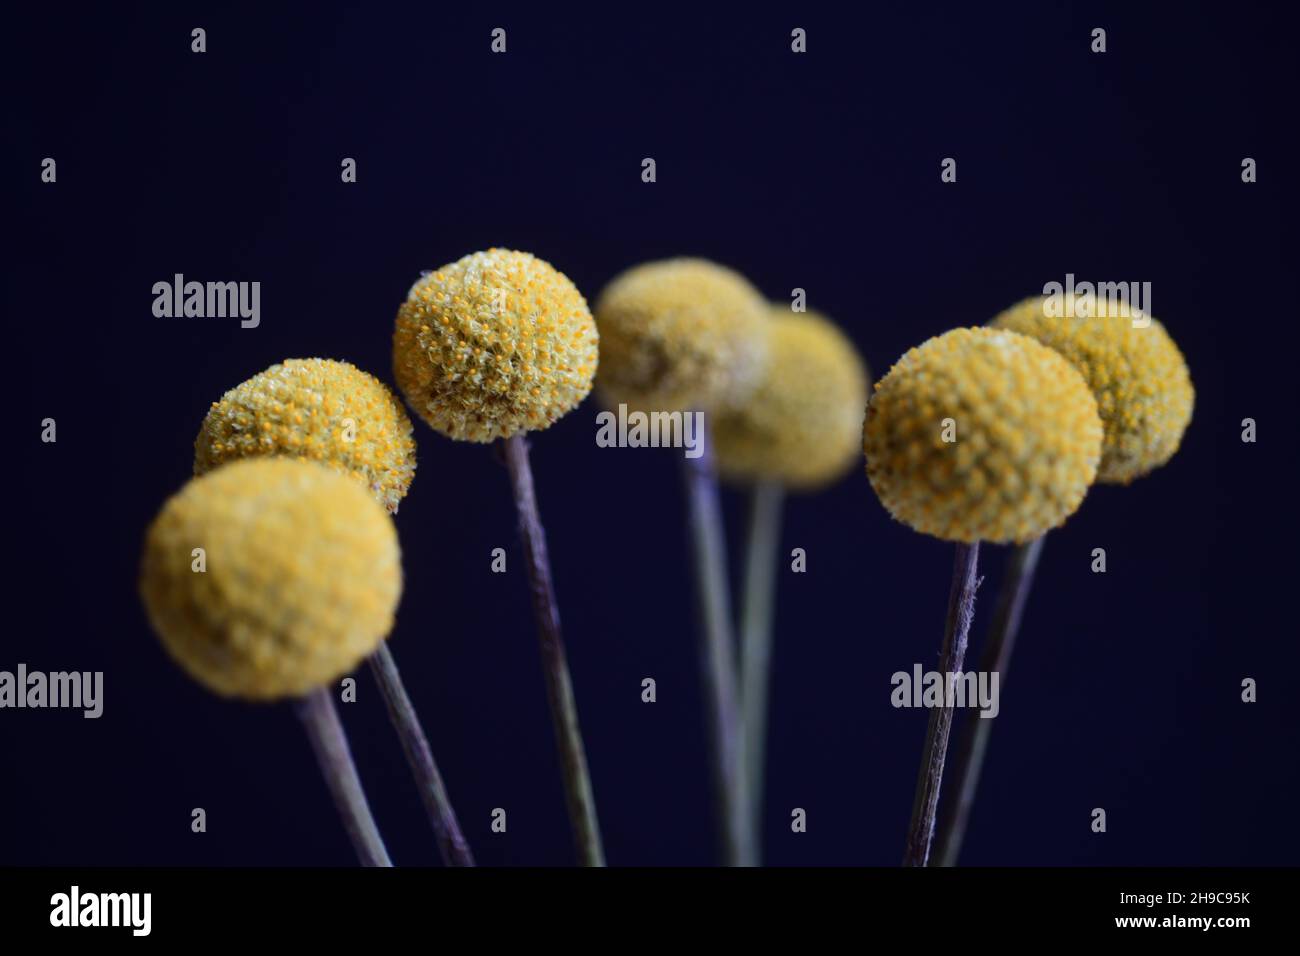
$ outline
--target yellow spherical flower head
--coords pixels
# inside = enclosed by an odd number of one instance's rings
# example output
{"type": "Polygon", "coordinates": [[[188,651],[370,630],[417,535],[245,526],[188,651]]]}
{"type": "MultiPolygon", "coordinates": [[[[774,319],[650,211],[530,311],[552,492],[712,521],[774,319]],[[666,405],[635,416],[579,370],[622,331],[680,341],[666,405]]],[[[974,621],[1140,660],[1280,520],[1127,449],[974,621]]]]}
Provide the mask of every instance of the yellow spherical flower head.
{"type": "Polygon", "coordinates": [[[921,532],[952,541],[1026,542],[1061,524],[1079,506],[1095,476],[1101,452],[1103,430],[1092,393],[1079,373],[1059,354],[1028,337],[1007,331],[980,328],[952,330],[908,351],[875,387],[863,427],[868,479],[890,515],[921,532]]]}
{"type": "Polygon", "coordinates": [[[590,393],[598,362],[598,336],[587,302],[571,281],[548,263],[528,253],[493,249],[469,255],[426,276],[415,284],[398,312],[394,336],[394,369],[397,383],[414,410],[435,430],[454,439],[484,442],[546,428],[575,407],[590,393]]]}
{"type": "Polygon", "coordinates": [[[312,462],[279,457],[236,462],[193,480],[167,502],[147,532],[141,570],[141,590],[148,617],[170,655],[191,676],[218,694],[260,700],[300,696],[349,672],[378,646],[391,629],[402,586],[399,545],[391,519],[354,479],[312,462]]]}
{"type": "Polygon", "coordinates": [[[601,293],[595,308],[602,341],[602,362],[599,386],[603,402],[611,406],[624,403],[636,410],[716,410],[740,404],[758,384],[768,355],[767,302],[749,282],[732,270],[701,259],[681,258],[638,265],[615,278],[601,293]]]}
{"type": "Polygon", "coordinates": [[[287,456],[312,459],[359,478],[388,511],[395,513],[413,478],[416,461],[411,422],[393,392],[374,377],[345,362],[317,359],[294,359],[273,366],[231,390],[213,404],[196,437],[194,473],[199,476],[227,462],[250,457],[287,456]]]}
{"type": "Polygon", "coordinates": [[[1185,359],[1162,324],[1146,315],[1136,318],[1128,308],[1101,301],[1088,310],[1097,314],[1082,318],[1072,309],[1063,309],[1065,316],[1049,316],[1045,297],[1031,297],[994,318],[992,325],[1031,336],[1065,356],[1082,374],[1094,392],[1105,431],[1104,446],[1098,481],[1124,485],[1166,463],[1178,449],[1193,412],[1194,392],[1185,359]]]}
{"type": "Polygon", "coordinates": [[[770,358],[764,375],[754,392],[737,409],[714,416],[713,433],[718,468],[724,477],[737,481],[774,480],[794,489],[812,489],[833,482],[852,466],[859,452],[867,387],[867,372],[852,343],[833,323],[814,313],[792,313],[788,305],[778,304],[771,306],[770,358]]]}

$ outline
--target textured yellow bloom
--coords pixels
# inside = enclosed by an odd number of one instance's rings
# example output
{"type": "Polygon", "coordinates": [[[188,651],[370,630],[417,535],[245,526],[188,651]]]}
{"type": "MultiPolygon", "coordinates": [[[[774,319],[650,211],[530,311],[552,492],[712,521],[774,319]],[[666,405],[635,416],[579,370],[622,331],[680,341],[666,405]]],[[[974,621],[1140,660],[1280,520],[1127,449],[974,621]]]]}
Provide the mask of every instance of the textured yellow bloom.
{"type": "Polygon", "coordinates": [[[1079,373],[1059,354],[1028,337],[1006,331],[984,328],[952,330],[908,351],[876,386],[867,410],[863,436],[868,478],[890,514],[921,532],[952,541],[1025,542],[1062,523],[1079,506],[1095,476],[1101,452],[1103,430],[1093,395],[1079,373]]]}
{"type": "Polygon", "coordinates": [[[769,478],[795,489],[812,489],[835,480],[851,467],[859,452],[867,387],[867,372],[852,343],[833,323],[814,313],[792,313],[787,304],[771,306],[770,361],[756,389],[742,405],[714,417],[713,432],[718,469],[725,478],[747,481],[769,478]]]}
{"type": "Polygon", "coordinates": [[[631,408],[647,411],[701,410],[712,411],[741,403],[757,385],[767,358],[767,302],[749,282],[732,270],[704,260],[683,258],[649,263],[632,268],[611,281],[597,300],[596,313],[602,341],[602,364],[599,384],[602,400],[611,407],[624,402],[631,408]]]}
{"type": "Polygon", "coordinates": [[[350,671],[379,645],[391,629],[402,585],[399,545],[391,519],[354,479],[312,462],[283,458],[238,461],[191,481],[165,504],[146,534],[140,582],[146,612],[167,651],[188,674],[218,694],[261,700],[299,696],[350,671]]]}
{"type": "Polygon", "coordinates": [[[991,324],[1030,336],[1060,352],[1082,373],[1094,393],[1105,430],[1104,446],[1098,481],[1124,485],[1166,463],[1178,449],[1193,412],[1194,392],[1185,359],[1160,322],[1144,316],[1149,325],[1134,327],[1132,314],[1123,315],[1117,306],[1098,301],[1092,310],[1103,314],[1087,317],[1048,317],[1044,308],[1045,298],[1034,296],[1003,312],[991,324]]]}
{"type": "Polygon", "coordinates": [[[586,300],[566,276],[531,254],[494,248],[467,256],[428,275],[416,283],[398,312],[394,336],[394,369],[397,383],[414,410],[435,430],[454,439],[487,442],[528,431],[544,429],[577,406],[590,392],[598,363],[598,335],[586,300]]]}
{"type": "Polygon", "coordinates": [[[377,379],[347,363],[320,359],[293,359],[273,366],[227,392],[210,410],[195,441],[194,473],[199,476],[229,461],[252,457],[287,456],[312,459],[357,476],[388,511],[395,513],[413,478],[416,461],[412,424],[393,392],[377,379]]]}

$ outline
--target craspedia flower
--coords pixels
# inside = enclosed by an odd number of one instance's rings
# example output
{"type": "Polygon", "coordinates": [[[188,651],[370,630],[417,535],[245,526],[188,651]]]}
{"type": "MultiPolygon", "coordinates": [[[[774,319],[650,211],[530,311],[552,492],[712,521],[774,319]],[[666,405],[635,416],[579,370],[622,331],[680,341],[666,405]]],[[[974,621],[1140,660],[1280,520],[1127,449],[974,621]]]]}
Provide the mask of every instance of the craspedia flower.
{"type": "Polygon", "coordinates": [[[638,410],[716,410],[741,403],[759,382],[767,357],[767,304],[759,292],[738,273],[704,259],[680,258],[639,265],[616,277],[602,292],[595,307],[602,343],[602,361],[599,385],[603,401],[611,405],[624,403],[638,410]]]}
{"type": "Polygon", "coordinates": [[[1079,373],[1060,354],[1028,337],[1000,329],[954,329],[908,351],[875,387],[863,426],[868,479],[890,515],[924,533],[955,542],[1024,542],[1062,523],[1079,506],[1096,474],[1102,443],[1102,427],[1091,391],[1079,373]]]}
{"type": "Polygon", "coordinates": [[[316,358],[285,360],[228,391],[209,411],[196,438],[194,473],[199,476],[227,462],[250,457],[285,456],[311,459],[356,476],[390,512],[396,512],[413,479],[416,461],[412,424],[395,395],[379,380],[347,363],[316,358]]]}
{"type": "Polygon", "coordinates": [[[420,279],[398,311],[394,336],[394,370],[397,384],[415,411],[435,430],[454,439],[485,442],[547,427],[578,405],[590,391],[598,363],[598,340],[595,323],[584,297],[564,274],[532,254],[493,248],[467,256],[420,279]]]}
{"type": "Polygon", "coordinates": [[[792,313],[788,305],[771,305],[770,359],[762,378],[751,396],[733,410],[716,415],[713,425],[714,448],[720,473],[731,480],[774,480],[792,488],[814,488],[835,480],[851,467],[859,452],[867,387],[867,372],[851,341],[832,323],[816,313],[792,313]]]}
{"type": "Polygon", "coordinates": [[[1100,314],[1084,317],[1046,315],[1044,297],[1032,297],[998,315],[991,324],[1030,336],[1061,353],[1078,369],[1093,390],[1105,431],[1098,481],[1124,485],[1166,463],[1177,451],[1193,413],[1194,392],[1185,359],[1161,323],[1147,316],[1142,319],[1150,324],[1135,326],[1133,315],[1102,301],[1091,310],[1100,314]]]}
{"type": "Polygon", "coordinates": [[[142,597],[152,625],[167,651],[188,674],[218,694],[258,700],[298,697],[346,673],[377,648],[390,631],[402,586],[399,545],[391,519],[356,480],[312,462],[283,458],[237,461],[191,481],[165,504],[146,534],[140,581],[142,597]]]}

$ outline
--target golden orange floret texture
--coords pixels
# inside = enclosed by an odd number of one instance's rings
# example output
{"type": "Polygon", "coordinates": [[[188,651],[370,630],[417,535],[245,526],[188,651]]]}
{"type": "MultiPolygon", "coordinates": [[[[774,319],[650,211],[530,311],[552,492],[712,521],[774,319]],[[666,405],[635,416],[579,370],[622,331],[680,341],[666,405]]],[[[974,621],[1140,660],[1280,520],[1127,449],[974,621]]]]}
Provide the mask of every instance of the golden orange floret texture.
{"type": "Polygon", "coordinates": [[[599,358],[596,325],[584,297],[565,275],[532,254],[494,248],[469,255],[424,277],[415,284],[398,312],[393,342],[395,379],[413,409],[435,430],[453,439],[485,442],[547,427],[576,407],[590,393],[599,358]]]}
{"type": "Polygon", "coordinates": [[[723,476],[736,481],[774,480],[794,489],[814,489],[836,480],[852,467],[859,453],[868,380],[866,368],[850,340],[832,323],[816,313],[792,313],[787,303],[771,306],[770,357],[765,373],[754,392],[737,409],[717,415],[712,422],[717,465],[723,476]]]}
{"type": "Polygon", "coordinates": [[[199,476],[225,463],[250,457],[289,456],[314,460],[359,478],[390,514],[396,512],[413,479],[416,461],[412,424],[393,392],[377,379],[347,363],[316,358],[285,360],[228,391],[209,411],[196,438],[194,473],[199,476]]]}
{"type": "Polygon", "coordinates": [[[756,387],[767,359],[767,302],[749,282],[734,271],[703,259],[681,258],[642,264],[614,278],[597,299],[596,316],[602,339],[602,363],[598,386],[603,402],[611,407],[624,403],[634,410],[653,411],[695,410],[712,411],[740,404],[756,387]]]}
{"type": "Polygon", "coordinates": [[[1095,476],[1101,453],[1103,429],[1092,394],[1081,375],[1059,354],[1028,337],[1008,331],[980,328],[952,330],[908,351],[876,386],[869,404],[863,432],[868,478],[890,515],[923,533],[952,541],[1026,542],[1061,524],[1079,506],[1095,476]]]}
{"type": "Polygon", "coordinates": [[[399,544],[391,519],[354,479],[312,462],[284,457],[238,461],[195,479],[167,501],[146,534],[140,580],[141,593],[151,623],[171,657],[195,679],[217,694],[260,700],[295,697],[337,679],[374,651],[391,630],[402,587],[399,544]]]}
{"type": "Polygon", "coordinates": [[[1178,449],[1193,412],[1194,390],[1184,357],[1162,324],[1144,315],[1135,328],[1133,313],[1123,314],[1115,304],[1099,303],[1092,309],[1100,315],[1049,317],[1043,297],[1033,297],[1003,312],[991,324],[1030,336],[1064,355],[1082,374],[1094,392],[1105,431],[1104,448],[1097,481],[1124,485],[1166,463],[1178,449]]]}

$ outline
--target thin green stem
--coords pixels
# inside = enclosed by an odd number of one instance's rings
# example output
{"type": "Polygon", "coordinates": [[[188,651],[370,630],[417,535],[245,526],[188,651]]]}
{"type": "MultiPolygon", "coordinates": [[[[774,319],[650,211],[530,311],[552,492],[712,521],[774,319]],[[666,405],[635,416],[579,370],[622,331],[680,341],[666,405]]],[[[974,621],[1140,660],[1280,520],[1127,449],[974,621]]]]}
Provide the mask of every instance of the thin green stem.
{"type": "MultiPolygon", "coordinates": [[[[1040,537],[1014,549],[1009,559],[988,637],[980,659],[979,671],[999,674],[999,690],[1005,687],[1005,678],[1044,539],[1040,537]]],[[[958,860],[979,782],[994,720],[973,718],[965,721],[960,732],[953,768],[958,797],[946,816],[937,840],[937,855],[940,866],[954,866],[958,860]]]]}
{"type": "Polygon", "coordinates": [[[383,642],[369,660],[372,672],[380,689],[391,721],[398,735],[434,831],[443,861],[447,866],[474,866],[474,859],[462,832],[445,786],[424,733],[387,642],[383,642]]]}
{"type": "Polygon", "coordinates": [[[741,723],[744,734],[744,761],[751,804],[750,819],[753,830],[751,838],[755,857],[761,857],[761,844],[765,759],[776,577],[784,487],[778,482],[763,481],[756,484],[750,493],[750,509],[741,622],[741,723]]]}
{"type": "Polygon", "coordinates": [[[702,661],[707,717],[714,767],[714,790],[724,863],[730,866],[748,866],[754,863],[743,751],[740,739],[736,655],[731,619],[725,539],[710,437],[707,428],[701,437],[698,457],[684,459],[684,472],[702,643],[702,661]]]}
{"type": "Polygon", "coordinates": [[[503,441],[504,453],[518,513],[519,525],[528,570],[534,614],[537,624],[544,675],[578,859],[585,866],[605,866],[593,793],[563,641],[545,534],[540,518],[525,436],[521,433],[503,441]]]}
{"type": "Polygon", "coordinates": [[[388,867],[392,865],[363,791],[342,725],[329,690],[319,687],[296,702],[296,710],[303,724],[329,790],[362,865],[388,867]]]}
{"type": "MultiPolygon", "coordinates": [[[[950,696],[945,692],[942,706],[931,709],[902,865],[923,867],[928,864],[954,709],[950,696]]],[[[940,653],[940,673],[944,675],[962,672],[971,621],[973,617],[975,594],[980,582],[976,575],[979,546],[977,542],[969,545],[958,543],[955,550],[953,577],[950,591],[944,637],[940,653]]],[[[945,676],[945,691],[950,684],[945,676]]]]}

